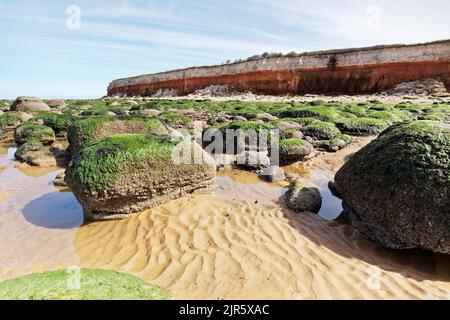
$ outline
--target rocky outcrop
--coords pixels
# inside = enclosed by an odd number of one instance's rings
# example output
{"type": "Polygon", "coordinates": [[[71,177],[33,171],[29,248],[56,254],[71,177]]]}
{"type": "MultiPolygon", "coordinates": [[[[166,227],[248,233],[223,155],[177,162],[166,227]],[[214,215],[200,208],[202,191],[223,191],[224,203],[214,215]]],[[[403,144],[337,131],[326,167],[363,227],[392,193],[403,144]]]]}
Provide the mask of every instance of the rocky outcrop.
{"type": "Polygon", "coordinates": [[[264,58],[224,65],[205,67],[197,67],[116,80],[108,86],[108,96],[151,96],[158,92],[171,92],[180,95],[187,95],[206,88],[208,92],[217,88],[232,88],[240,93],[250,91],[255,94],[278,95],[325,94],[364,94],[377,93],[391,89],[399,83],[429,78],[440,78],[447,88],[450,89],[450,40],[416,45],[396,45],[354,49],[334,50],[264,58]]]}
{"type": "Polygon", "coordinates": [[[352,225],[363,234],[389,248],[398,249],[420,248],[450,255],[450,125],[438,122],[424,121],[416,121],[393,126],[382,133],[380,137],[354,155],[335,176],[336,193],[343,197],[345,213],[352,225]]]}
{"type": "Polygon", "coordinates": [[[195,192],[208,191],[214,186],[214,180],[216,172],[216,166],[213,159],[203,151],[201,147],[188,141],[175,141],[169,137],[150,135],[120,135],[103,139],[84,148],[76,159],[72,161],[66,172],[66,181],[69,186],[83,207],[86,219],[91,220],[106,220],[126,218],[131,214],[146,210],[163,203],[195,192]],[[196,154],[201,155],[204,161],[197,164],[192,162],[192,158],[188,156],[187,161],[178,161],[172,156],[180,150],[191,150],[196,154]]]}
{"type": "Polygon", "coordinates": [[[18,97],[15,102],[11,105],[11,111],[29,112],[34,111],[50,111],[50,107],[42,101],[42,99],[35,97],[18,97]]]}

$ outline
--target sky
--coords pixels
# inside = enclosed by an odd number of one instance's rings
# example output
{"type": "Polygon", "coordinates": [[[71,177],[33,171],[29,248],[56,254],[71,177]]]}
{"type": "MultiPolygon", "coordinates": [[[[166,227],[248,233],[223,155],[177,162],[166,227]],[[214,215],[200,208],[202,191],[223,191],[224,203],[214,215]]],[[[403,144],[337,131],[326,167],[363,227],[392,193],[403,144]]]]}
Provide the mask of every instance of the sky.
{"type": "Polygon", "coordinates": [[[299,52],[400,43],[417,43],[450,38],[450,1],[446,0],[313,0],[188,0],[58,0],[0,0],[0,98],[9,99],[24,95],[37,96],[43,98],[98,98],[105,95],[108,84],[114,79],[186,67],[218,64],[226,61],[244,58],[265,52],[299,52]]]}

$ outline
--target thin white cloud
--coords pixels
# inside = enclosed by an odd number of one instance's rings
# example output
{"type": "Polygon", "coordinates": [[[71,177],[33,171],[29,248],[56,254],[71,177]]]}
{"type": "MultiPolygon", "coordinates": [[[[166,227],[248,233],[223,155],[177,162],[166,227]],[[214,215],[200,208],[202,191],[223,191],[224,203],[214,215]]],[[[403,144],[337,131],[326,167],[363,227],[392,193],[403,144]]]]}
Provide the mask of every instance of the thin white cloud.
{"type": "Polygon", "coordinates": [[[96,1],[83,5],[83,14],[92,17],[124,18],[133,19],[169,19],[173,17],[174,5],[172,1],[167,1],[162,4],[158,4],[154,1],[147,1],[143,4],[131,3],[128,1],[96,1]]]}

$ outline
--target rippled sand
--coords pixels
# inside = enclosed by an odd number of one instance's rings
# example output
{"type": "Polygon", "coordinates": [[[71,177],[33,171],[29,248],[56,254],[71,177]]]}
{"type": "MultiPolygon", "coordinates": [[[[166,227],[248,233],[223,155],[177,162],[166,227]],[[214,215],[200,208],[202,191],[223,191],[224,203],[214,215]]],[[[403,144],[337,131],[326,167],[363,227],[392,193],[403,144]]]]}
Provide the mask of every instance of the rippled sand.
{"type": "MultiPolygon", "coordinates": [[[[265,184],[253,174],[235,170],[222,173],[217,177],[218,191],[212,195],[201,195],[177,200],[122,221],[82,224],[82,209],[69,191],[51,186],[51,182],[60,169],[48,173],[31,174],[11,161],[12,148],[4,155],[0,155],[0,165],[6,169],[0,173],[0,195],[7,193],[8,197],[0,202],[0,280],[29,273],[70,266],[109,268],[132,273],[143,279],[167,288],[179,299],[417,299],[450,298],[450,257],[417,251],[396,252],[387,250],[363,238],[350,227],[310,214],[296,214],[284,208],[280,200],[286,190],[284,184],[265,184]]],[[[361,139],[354,147],[336,154],[325,154],[306,163],[288,167],[287,171],[301,174],[305,183],[318,186],[324,194],[325,204],[320,215],[331,220],[341,211],[338,199],[326,196],[326,184],[344,158],[370,140],[361,139]]]]}

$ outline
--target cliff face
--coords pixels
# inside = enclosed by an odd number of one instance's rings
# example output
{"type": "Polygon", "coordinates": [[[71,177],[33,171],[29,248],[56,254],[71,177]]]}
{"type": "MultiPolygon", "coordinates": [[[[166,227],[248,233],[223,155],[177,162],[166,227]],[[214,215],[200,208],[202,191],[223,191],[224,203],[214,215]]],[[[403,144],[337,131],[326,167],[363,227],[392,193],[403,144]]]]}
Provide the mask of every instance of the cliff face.
{"type": "Polygon", "coordinates": [[[303,54],[293,57],[269,58],[226,65],[186,69],[116,80],[111,83],[108,89],[108,96],[122,95],[133,96],[151,96],[161,89],[175,89],[179,95],[186,95],[211,85],[229,85],[240,91],[250,91],[257,94],[282,95],[298,95],[311,93],[318,94],[366,94],[379,92],[387,90],[399,83],[427,78],[440,78],[450,91],[450,40],[433,43],[405,46],[389,46],[355,49],[329,51],[303,54]]]}

